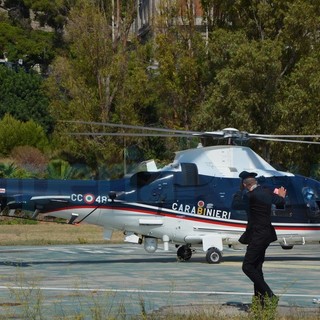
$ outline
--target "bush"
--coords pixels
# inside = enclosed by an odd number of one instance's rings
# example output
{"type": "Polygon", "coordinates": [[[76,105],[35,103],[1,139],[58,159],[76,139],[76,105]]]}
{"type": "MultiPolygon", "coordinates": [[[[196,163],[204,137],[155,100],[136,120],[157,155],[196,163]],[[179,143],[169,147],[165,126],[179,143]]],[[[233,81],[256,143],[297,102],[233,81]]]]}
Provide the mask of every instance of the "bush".
{"type": "Polygon", "coordinates": [[[26,178],[30,178],[31,176],[31,174],[25,170],[16,166],[14,163],[0,163],[0,178],[19,178],[17,179],[26,178]]]}
{"type": "Polygon", "coordinates": [[[13,149],[11,153],[11,156],[14,160],[16,164],[25,170],[36,174],[43,174],[45,171],[48,164],[48,160],[46,156],[38,149],[34,147],[30,146],[18,146],[13,149]]]}
{"type": "Polygon", "coordinates": [[[0,139],[0,150],[1,154],[5,156],[9,155],[14,147],[18,146],[22,146],[26,145],[35,147],[41,150],[44,150],[48,147],[49,143],[43,128],[32,120],[24,122],[17,120],[7,113],[0,122],[0,137],[7,137],[4,139],[0,139]]]}

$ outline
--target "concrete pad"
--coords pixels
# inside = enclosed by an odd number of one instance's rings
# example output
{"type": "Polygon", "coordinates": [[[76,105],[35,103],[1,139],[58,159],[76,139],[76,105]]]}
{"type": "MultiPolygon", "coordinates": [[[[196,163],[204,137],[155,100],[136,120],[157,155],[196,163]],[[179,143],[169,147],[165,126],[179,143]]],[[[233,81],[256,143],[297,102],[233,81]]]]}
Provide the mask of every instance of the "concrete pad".
{"type": "MultiPolygon", "coordinates": [[[[176,258],[176,250],[173,246],[169,251],[160,250],[153,254],[146,253],[142,246],[129,244],[117,245],[83,245],[32,247],[0,247],[0,315],[17,317],[28,312],[36,312],[40,309],[44,315],[70,316],[84,315],[90,318],[90,312],[95,309],[102,313],[111,315],[123,313],[128,316],[145,313],[173,311],[179,313],[203,310],[226,313],[231,315],[246,314],[243,305],[250,303],[253,289],[250,280],[242,273],[241,265],[245,250],[237,250],[225,249],[224,254],[224,262],[217,265],[206,263],[204,252],[198,252],[187,262],[178,262],[176,258]]],[[[278,245],[268,249],[264,270],[265,277],[269,285],[280,298],[278,312],[285,314],[294,310],[304,313],[320,314],[320,304],[313,303],[320,297],[319,281],[320,273],[320,245],[297,246],[292,250],[282,250],[278,245]]]]}

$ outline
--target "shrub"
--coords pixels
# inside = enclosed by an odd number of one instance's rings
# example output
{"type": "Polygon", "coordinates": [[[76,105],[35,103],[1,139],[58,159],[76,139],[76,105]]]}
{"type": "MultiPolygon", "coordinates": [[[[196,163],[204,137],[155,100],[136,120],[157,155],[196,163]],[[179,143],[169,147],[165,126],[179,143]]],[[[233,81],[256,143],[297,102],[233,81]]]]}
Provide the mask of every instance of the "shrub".
{"type": "Polygon", "coordinates": [[[7,113],[0,122],[0,136],[5,138],[0,139],[0,150],[1,154],[6,156],[10,154],[13,148],[17,146],[22,146],[26,145],[35,147],[41,150],[44,150],[48,147],[49,143],[43,128],[32,120],[24,122],[17,120],[7,113]]]}
{"type": "Polygon", "coordinates": [[[48,164],[48,160],[46,156],[38,149],[34,147],[30,146],[18,146],[13,149],[11,153],[11,156],[14,160],[17,165],[26,170],[33,173],[38,174],[43,174],[45,171],[48,164]]]}
{"type": "Polygon", "coordinates": [[[30,178],[31,176],[31,174],[25,170],[16,166],[14,163],[0,163],[0,178],[30,178]]]}

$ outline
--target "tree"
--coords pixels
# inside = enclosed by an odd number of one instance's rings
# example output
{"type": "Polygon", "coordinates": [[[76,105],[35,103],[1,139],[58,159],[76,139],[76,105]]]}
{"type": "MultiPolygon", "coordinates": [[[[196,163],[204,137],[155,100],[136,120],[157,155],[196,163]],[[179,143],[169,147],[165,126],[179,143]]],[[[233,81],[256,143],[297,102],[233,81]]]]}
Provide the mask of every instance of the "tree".
{"type": "MultiPolygon", "coordinates": [[[[281,122],[277,131],[278,133],[293,134],[320,134],[320,130],[319,126],[320,120],[319,108],[320,102],[320,71],[313,66],[320,65],[320,56],[318,47],[315,47],[313,51],[307,56],[301,59],[292,73],[283,84],[282,89],[279,95],[278,107],[281,113],[281,122]]],[[[299,145],[293,144],[289,144],[280,149],[275,149],[275,153],[280,162],[288,168],[296,166],[295,170],[310,175],[313,168],[319,164],[320,149],[319,146],[303,144],[299,145]]]]}
{"type": "MultiPolygon", "coordinates": [[[[251,132],[273,132],[279,124],[275,103],[278,87],[278,83],[281,72],[281,45],[271,41],[249,41],[244,38],[241,33],[238,33],[238,41],[234,33],[231,37],[236,41],[224,48],[220,48],[221,58],[216,55],[215,58],[217,68],[215,82],[208,94],[209,99],[203,105],[197,119],[197,125],[212,129],[212,123],[215,128],[234,127],[251,132]],[[219,61],[223,61],[223,56],[228,56],[228,62],[224,65],[219,66],[219,61]]],[[[223,32],[216,32],[214,37],[218,43],[225,44],[218,37],[232,38],[227,34],[223,32]]],[[[219,51],[213,45],[215,52],[219,51]]]]}
{"type": "MultiPolygon", "coordinates": [[[[70,54],[56,58],[47,86],[51,101],[50,110],[56,120],[65,119],[153,125],[181,129],[214,130],[229,126],[256,133],[276,133],[284,129],[283,123],[290,121],[290,115],[287,111],[292,104],[284,91],[294,88],[295,74],[308,60],[319,41],[319,5],[317,1],[301,0],[248,1],[210,0],[201,0],[205,13],[204,27],[195,25],[193,1],[161,1],[160,13],[153,30],[155,38],[145,45],[134,41],[128,31],[136,12],[135,1],[79,1],[70,12],[67,32],[70,54]],[[210,31],[203,40],[200,29],[210,31]],[[305,12],[308,16],[304,19],[305,12]]],[[[60,153],[72,162],[82,160],[94,167],[100,167],[105,163],[122,163],[123,148],[135,143],[150,155],[167,156],[166,151],[191,146],[170,140],[162,141],[158,138],[145,140],[128,138],[111,138],[96,136],[76,138],[65,133],[73,131],[90,133],[99,130],[106,134],[110,129],[89,125],[58,122],[55,133],[63,147],[60,153]]],[[[273,144],[266,144],[266,155],[273,155],[273,160],[281,160],[273,144]]]]}
{"type": "Polygon", "coordinates": [[[25,29],[31,29],[34,22],[37,21],[41,27],[48,26],[52,27],[56,33],[61,33],[67,21],[67,16],[70,8],[76,4],[77,0],[7,0],[2,2],[2,9],[7,10],[10,20],[16,25],[18,25],[25,29]]]}
{"type": "Polygon", "coordinates": [[[54,28],[57,32],[61,32],[67,20],[67,15],[71,5],[77,1],[53,0],[24,0],[24,5],[31,9],[35,12],[36,20],[38,20],[43,27],[46,24],[54,28]]]}
{"type": "MultiPolygon", "coordinates": [[[[126,77],[134,76],[130,70],[129,57],[134,57],[129,48],[129,28],[132,23],[135,1],[116,1],[120,12],[117,17],[117,26],[115,31],[110,25],[112,13],[105,11],[104,6],[98,6],[92,1],[79,1],[78,5],[71,10],[67,31],[70,48],[70,57],[58,57],[53,65],[53,70],[47,82],[47,88],[51,101],[51,113],[56,120],[66,119],[90,121],[100,121],[104,122],[118,120],[122,121],[136,119],[138,114],[134,109],[134,101],[123,106],[117,107],[116,100],[123,102],[123,98],[126,94],[124,88],[125,82],[130,87],[130,81],[126,81],[126,77]]],[[[64,146],[68,155],[93,167],[98,167],[101,162],[122,162],[122,143],[117,140],[106,137],[95,137],[79,138],[63,135],[64,146]]],[[[56,136],[61,136],[64,132],[72,130],[90,132],[95,129],[90,126],[65,124],[61,121],[56,128],[56,136]]]]}
{"type": "Polygon", "coordinates": [[[68,162],[61,159],[55,159],[50,161],[47,167],[46,174],[46,178],[51,179],[71,179],[88,178],[89,174],[89,173],[86,168],[82,167],[81,169],[74,167],[71,166],[68,162]]]}
{"type": "Polygon", "coordinates": [[[19,26],[14,26],[7,18],[0,18],[0,51],[6,54],[9,62],[14,64],[15,67],[21,67],[28,71],[33,68],[36,64],[40,64],[45,69],[51,62],[55,55],[54,40],[54,34],[50,32],[46,32],[38,30],[34,30],[27,28],[23,28],[19,26]],[[17,63],[19,59],[22,62],[21,66],[17,63]]]}
{"type": "Polygon", "coordinates": [[[18,167],[13,163],[0,163],[0,178],[11,178],[9,179],[15,178],[19,179],[24,178],[30,178],[31,176],[28,172],[18,167]]]}
{"type": "Polygon", "coordinates": [[[43,151],[48,148],[48,140],[44,131],[43,128],[32,120],[25,122],[20,121],[15,119],[10,115],[6,114],[0,122],[0,135],[3,139],[0,139],[0,153],[5,156],[9,155],[14,147],[19,146],[26,146],[26,145],[35,147],[43,151]]]}
{"type": "MultiPolygon", "coordinates": [[[[319,130],[311,124],[317,116],[317,96],[310,88],[317,87],[317,81],[318,75],[311,71],[311,66],[320,63],[314,54],[319,46],[319,17],[320,3],[316,1],[299,0],[275,1],[236,1],[227,6],[228,1],[220,0],[201,1],[206,5],[205,9],[208,15],[219,12],[218,16],[208,16],[211,20],[212,33],[210,33],[208,50],[212,72],[212,82],[207,96],[195,121],[195,125],[199,128],[203,127],[217,129],[225,127],[236,127],[241,130],[257,133],[308,134],[315,134],[319,130]],[[302,126],[296,125],[302,121],[302,126]]],[[[276,144],[266,144],[264,150],[268,160],[270,156],[275,163],[280,162],[288,168],[298,163],[306,174],[309,167],[317,162],[317,147],[305,147],[294,144],[287,144],[281,148],[276,144]],[[307,159],[304,155],[311,156],[307,159]]]]}
{"type": "Polygon", "coordinates": [[[49,102],[42,88],[42,79],[38,74],[32,73],[27,73],[22,69],[18,70],[17,72],[4,66],[0,66],[0,115],[1,119],[5,114],[10,114],[18,120],[24,121],[33,120],[38,123],[44,128],[46,132],[51,132],[53,125],[53,120],[48,113],[48,106],[49,102]]]}
{"type": "MultiPolygon", "coordinates": [[[[157,126],[175,129],[189,129],[192,122],[192,114],[196,112],[205,93],[205,84],[208,80],[207,73],[205,42],[198,31],[196,31],[193,1],[161,1],[159,10],[154,27],[154,40],[150,41],[149,48],[148,65],[144,65],[145,70],[139,69],[147,80],[143,85],[146,94],[150,96],[149,101],[144,100],[146,111],[143,116],[143,121],[151,126],[157,126]],[[144,73],[148,70],[148,75],[144,73]]],[[[182,148],[189,146],[194,146],[194,141],[183,139],[157,139],[148,139],[150,143],[148,149],[154,150],[155,157],[162,159],[172,157],[172,151],[177,149],[177,144],[182,148]]]]}

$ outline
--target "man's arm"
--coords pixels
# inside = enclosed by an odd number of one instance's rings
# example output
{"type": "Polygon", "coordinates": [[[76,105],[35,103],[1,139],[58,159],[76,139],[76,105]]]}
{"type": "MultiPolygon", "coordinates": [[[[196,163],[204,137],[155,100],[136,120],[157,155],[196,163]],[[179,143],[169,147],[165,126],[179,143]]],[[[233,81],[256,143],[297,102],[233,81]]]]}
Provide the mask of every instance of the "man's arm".
{"type": "Polygon", "coordinates": [[[278,191],[275,193],[274,191],[272,199],[272,203],[276,205],[284,205],[285,203],[286,190],[283,186],[276,190],[278,191]]]}

